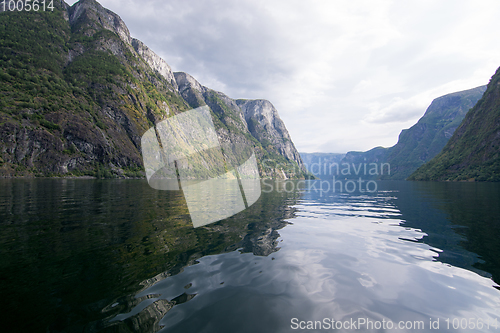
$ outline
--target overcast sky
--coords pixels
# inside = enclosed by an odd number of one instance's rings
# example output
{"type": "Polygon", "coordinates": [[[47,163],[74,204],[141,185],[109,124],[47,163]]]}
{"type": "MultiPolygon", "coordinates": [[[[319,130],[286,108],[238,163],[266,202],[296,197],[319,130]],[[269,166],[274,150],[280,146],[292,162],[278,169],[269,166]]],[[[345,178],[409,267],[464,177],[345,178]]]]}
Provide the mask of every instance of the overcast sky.
{"type": "Polygon", "coordinates": [[[402,129],[411,127],[423,114],[433,99],[445,94],[485,85],[500,65],[500,0],[410,0],[406,1],[372,0],[174,0],[100,0],[102,5],[118,14],[126,23],[133,37],[140,39],[168,62],[174,71],[184,71],[194,76],[201,84],[224,93],[232,98],[267,99],[276,107],[299,152],[332,152],[363,151],[378,146],[388,147],[395,144],[402,129]]]}

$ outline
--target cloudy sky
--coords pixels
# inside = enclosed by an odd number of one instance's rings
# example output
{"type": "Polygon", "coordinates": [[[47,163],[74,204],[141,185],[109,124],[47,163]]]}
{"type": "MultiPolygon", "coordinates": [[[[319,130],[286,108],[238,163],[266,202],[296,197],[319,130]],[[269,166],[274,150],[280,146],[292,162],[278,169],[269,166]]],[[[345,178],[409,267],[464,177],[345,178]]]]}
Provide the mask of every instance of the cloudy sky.
{"type": "Polygon", "coordinates": [[[133,37],[140,39],[168,62],[174,71],[188,72],[202,84],[234,98],[267,99],[274,104],[285,123],[298,150],[302,152],[332,152],[363,151],[378,146],[393,146],[401,130],[412,126],[423,114],[433,99],[442,95],[486,84],[500,65],[499,21],[500,1],[494,0],[393,0],[210,0],[99,0],[102,5],[120,15],[127,25],[133,37]]]}

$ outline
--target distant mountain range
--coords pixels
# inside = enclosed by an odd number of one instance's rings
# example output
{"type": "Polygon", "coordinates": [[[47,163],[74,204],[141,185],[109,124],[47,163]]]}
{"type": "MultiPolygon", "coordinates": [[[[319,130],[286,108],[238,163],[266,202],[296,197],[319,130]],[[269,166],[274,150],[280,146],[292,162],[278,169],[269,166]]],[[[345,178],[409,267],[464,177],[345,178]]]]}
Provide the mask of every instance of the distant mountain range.
{"type": "MultiPolygon", "coordinates": [[[[403,180],[409,176],[419,167],[430,160],[440,152],[457,129],[467,113],[476,103],[486,90],[486,85],[481,87],[445,95],[434,100],[417,123],[410,128],[402,131],[396,145],[389,148],[377,147],[365,152],[348,152],[339,162],[339,171],[341,178],[358,178],[403,180]],[[355,167],[359,169],[359,165],[364,167],[357,173],[355,167]],[[348,164],[351,170],[345,169],[348,164]]],[[[319,159],[321,155],[315,154],[307,158],[302,154],[304,161],[314,161],[319,159]]],[[[316,171],[308,169],[312,172],[316,171]]]]}
{"type": "Polygon", "coordinates": [[[483,96],[469,112],[441,152],[430,161],[416,170],[408,179],[413,180],[463,181],[500,181],[500,69],[498,69],[491,79],[483,96]]]}
{"type": "Polygon", "coordinates": [[[209,105],[219,141],[246,144],[255,151],[260,172],[263,177],[296,178],[305,177],[305,169],[284,124],[272,104],[265,100],[233,100],[224,94],[203,86],[187,73],[173,73],[169,65],[139,40],[132,38],[127,27],[118,15],[104,8],[94,0],[82,0],[69,7],[64,1],[54,0],[54,11],[4,12],[0,14],[0,176],[69,176],[126,177],[144,176],[141,149],[141,137],[145,131],[164,119],[203,105],[209,105]]]}
{"type": "Polygon", "coordinates": [[[330,166],[341,163],[346,154],[334,153],[300,153],[302,159],[307,170],[312,174],[318,177],[326,176],[330,176],[330,166]]]}

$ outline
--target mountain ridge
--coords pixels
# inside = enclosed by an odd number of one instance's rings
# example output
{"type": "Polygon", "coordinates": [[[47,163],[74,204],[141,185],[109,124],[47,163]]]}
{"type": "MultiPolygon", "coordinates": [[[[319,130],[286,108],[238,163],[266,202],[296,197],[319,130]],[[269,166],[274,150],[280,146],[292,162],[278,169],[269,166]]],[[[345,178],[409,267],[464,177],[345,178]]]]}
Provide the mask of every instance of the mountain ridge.
{"type": "MultiPolygon", "coordinates": [[[[350,151],[346,153],[342,160],[337,164],[341,165],[345,163],[350,165],[369,164],[374,163],[380,166],[387,163],[390,165],[390,174],[387,172],[370,175],[362,175],[362,177],[373,179],[381,179],[404,180],[419,167],[438,154],[461,123],[469,110],[473,107],[487,89],[485,85],[474,88],[444,95],[433,100],[422,117],[414,125],[407,129],[403,129],[400,134],[396,145],[387,148],[383,147],[375,147],[365,152],[350,151]]],[[[359,174],[341,175],[347,178],[359,178],[359,174]]]]}
{"type": "Polygon", "coordinates": [[[492,77],[483,96],[469,112],[441,152],[431,160],[419,168],[410,176],[408,180],[463,181],[500,181],[500,67],[492,77]]]}
{"type": "Polygon", "coordinates": [[[486,85],[474,88],[444,95],[433,100],[423,116],[419,120],[418,122],[407,130],[403,130],[400,135],[397,144],[388,150],[387,162],[391,164],[391,176],[384,178],[397,179],[406,179],[412,172],[435,156],[441,151],[456,129],[460,124],[467,113],[476,103],[481,97],[486,89],[486,85]]]}
{"type": "MultiPolygon", "coordinates": [[[[82,0],[69,7],[64,1],[54,1],[55,9],[53,13],[8,12],[0,14],[0,28],[4,33],[0,43],[3,53],[0,74],[5,81],[1,86],[2,101],[0,119],[0,176],[77,176],[118,177],[144,176],[140,148],[140,136],[149,128],[163,119],[202,105],[208,105],[211,109],[219,139],[223,142],[242,140],[254,148],[262,177],[304,177],[302,162],[292,143],[285,149],[266,147],[248,130],[248,123],[236,101],[221,93],[202,86],[187,73],[173,73],[168,63],[138,39],[132,38],[127,27],[118,15],[104,8],[96,0],[82,0]],[[265,168],[264,159],[277,161],[275,168],[265,168]],[[11,26],[14,21],[22,28],[18,32],[11,26]],[[45,42],[45,47],[37,46],[45,42]]],[[[291,139],[282,122],[272,135],[280,135],[283,142],[291,139]]]]}

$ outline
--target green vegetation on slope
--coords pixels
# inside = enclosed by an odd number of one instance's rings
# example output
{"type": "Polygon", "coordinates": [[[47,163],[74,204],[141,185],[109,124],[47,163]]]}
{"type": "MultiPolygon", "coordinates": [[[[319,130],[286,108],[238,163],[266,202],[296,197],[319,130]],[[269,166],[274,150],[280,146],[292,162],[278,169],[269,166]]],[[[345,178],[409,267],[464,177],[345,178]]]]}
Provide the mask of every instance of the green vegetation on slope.
{"type": "Polygon", "coordinates": [[[156,121],[167,116],[169,111],[178,112],[188,109],[186,104],[158,74],[154,72],[122,42],[117,34],[108,30],[96,29],[92,36],[84,35],[89,31],[84,25],[95,26],[99,23],[79,20],[77,29],[71,27],[59,8],[52,12],[9,12],[0,14],[0,131],[1,136],[0,165],[0,175],[11,176],[72,174],[77,176],[86,175],[101,177],[111,177],[127,175],[138,176],[143,163],[138,148],[141,134],[156,121]],[[20,145],[24,151],[20,153],[20,145]]]}
{"type": "MultiPolygon", "coordinates": [[[[419,167],[437,155],[446,144],[467,113],[481,97],[486,89],[486,85],[476,88],[449,94],[434,99],[424,114],[415,125],[408,129],[403,130],[400,135],[397,144],[389,148],[377,147],[365,152],[348,152],[340,164],[346,163],[357,166],[374,163],[379,166],[388,163],[390,167],[390,174],[386,172],[375,175],[361,175],[365,178],[377,178],[381,179],[404,180],[409,176],[419,167]]],[[[354,174],[350,177],[356,178],[360,176],[354,174]]]]}
{"type": "Polygon", "coordinates": [[[381,178],[388,179],[405,179],[419,167],[435,156],[441,151],[456,129],[460,124],[468,111],[472,108],[481,97],[486,89],[485,85],[476,88],[447,95],[434,99],[423,117],[413,126],[410,129],[402,131],[397,144],[389,149],[387,157],[387,161],[391,166],[391,175],[381,178]]]}
{"type": "MultiPolygon", "coordinates": [[[[206,88],[202,94],[193,90],[182,96],[172,81],[151,68],[128,41],[128,31],[117,15],[101,7],[95,0],[78,1],[67,12],[60,3],[54,12],[8,12],[0,14],[0,137],[0,177],[25,176],[94,176],[100,178],[143,176],[141,149],[141,136],[145,131],[166,118],[205,103],[210,106],[226,160],[231,160],[233,165],[244,163],[250,155],[248,151],[240,148],[246,146],[255,148],[259,167],[263,176],[283,176],[283,172],[301,177],[303,173],[294,161],[290,161],[268,140],[260,140],[251,134],[238,106],[225,95],[206,88]],[[272,160],[278,170],[266,174],[262,163],[264,159],[272,160]],[[232,142],[232,152],[227,149],[232,142]]],[[[194,167],[193,172],[206,174],[206,170],[198,170],[194,167]]]]}
{"type": "Polygon", "coordinates": [[[465,181],[500,181],[500,80],[500,72],[498,69],[491,79],[486,91],[483,96],[467,114],[461,124],[440,154],[414,172],[408,179],[413,180],[465,181]]]}

